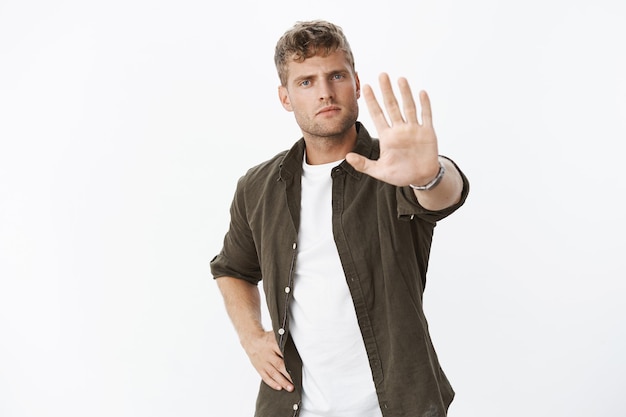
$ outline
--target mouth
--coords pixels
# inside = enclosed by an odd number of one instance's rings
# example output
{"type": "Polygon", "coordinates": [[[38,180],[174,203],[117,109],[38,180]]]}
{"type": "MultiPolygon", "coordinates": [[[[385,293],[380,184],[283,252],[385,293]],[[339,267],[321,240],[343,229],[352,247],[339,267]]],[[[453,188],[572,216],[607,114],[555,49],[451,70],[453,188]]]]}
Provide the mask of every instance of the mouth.
{"type": "Polygon", "coordinates": [[[340,107],[331,105],[332,106],[326,106],[318,110],[319,111],[315,114],[318,115],[327,114],[340,111],[340,107]]]}

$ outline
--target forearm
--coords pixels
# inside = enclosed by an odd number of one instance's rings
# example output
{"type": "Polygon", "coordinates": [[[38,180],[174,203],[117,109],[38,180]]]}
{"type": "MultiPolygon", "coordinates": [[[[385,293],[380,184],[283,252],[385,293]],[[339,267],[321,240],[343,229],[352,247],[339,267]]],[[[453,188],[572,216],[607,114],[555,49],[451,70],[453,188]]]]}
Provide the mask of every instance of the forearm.
{"type": "Polygon", "coordinates": [[[227,312],[239,337],[241,344],[245,345],[251,338],[258,337],[264,333],[262,324],[260,300],[260,293],[258,287],[243,280],[231,277],[221,277],[216,279],[219,288],[222,294],[227,312]]]}
{"type": "Polygon", "coordinates": [[[262,326],[262,321],[260,303],[260,293],[257,286],[240,279],[229,277],[219,277],[217,282],[224,299],[227,312],[238,334],[242,346],[246,352],[252,364],[266,384],[276,390],[284,389],[290,392],[295,389],[289,373],[286,369],[283,357],[272,331],[265,332],[262,326]]]}
{"type": "Polygon", "coordinates": [[[429,190],[414,190],[416,196],[421,206],[429,210],[436,211],[444,209],[453,205],[459,202],[461,198],[463,187],[463,181],[460,174],[453,163],[446,158],[440,157],[439,160],[444,166],[446,170],[440,182],[433,188],[429,190]]]}

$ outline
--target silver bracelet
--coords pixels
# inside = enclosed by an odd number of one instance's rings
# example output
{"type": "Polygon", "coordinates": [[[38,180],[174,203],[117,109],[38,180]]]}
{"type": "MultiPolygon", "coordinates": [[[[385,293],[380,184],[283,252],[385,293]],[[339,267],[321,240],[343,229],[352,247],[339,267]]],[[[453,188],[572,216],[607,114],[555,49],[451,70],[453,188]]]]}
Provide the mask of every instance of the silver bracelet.
{"type": "Polygon", "coordinates": [[[440,167],[438,172],[435,178],[425,185],[421,186],[417,186],[412,184],[408,184],[410,185],[408,186],[414,190],[426,191],[431,189],[438,185],[441,181],[446,171],[445,166],[439,160],[439,165],[440,167]]]}

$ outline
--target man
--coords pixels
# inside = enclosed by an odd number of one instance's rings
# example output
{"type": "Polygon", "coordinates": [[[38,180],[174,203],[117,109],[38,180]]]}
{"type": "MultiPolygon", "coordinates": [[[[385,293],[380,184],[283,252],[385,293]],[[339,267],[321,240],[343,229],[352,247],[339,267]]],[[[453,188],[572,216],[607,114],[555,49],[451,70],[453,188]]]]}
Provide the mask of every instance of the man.
{"type": "Polygon", "coordinates": [[[277,90],[284,109],[293,113],[304,136],[290,149],[253,168],[239,180],[231,208],[231,221],[222,250],[210,264],[242,346],[262,379],[255,417],[346,417],[445,416],[455,393],[440,367],[429,334],[421,303],[434,225],[462,205],[468,193],[468,181],[451,160],[440,156],[431,118],[430,101],[425,91],[420,92],[421,122],[408,82],[402,78],[398,82],[403,105],[401,110],[387,74],[380,75],[380,85],[388,121],[369,86],[363,86],[363,94],[380,139],[374,140],[357,120],[361,85],[355,69],[352,51],[340,27],[325,21],[297,22],[276,44],[275,61],[281,84],[277,90]],[[261,323],[260,294],[257,285],[262,279],[273,330],[265,331],[261,323]]]}

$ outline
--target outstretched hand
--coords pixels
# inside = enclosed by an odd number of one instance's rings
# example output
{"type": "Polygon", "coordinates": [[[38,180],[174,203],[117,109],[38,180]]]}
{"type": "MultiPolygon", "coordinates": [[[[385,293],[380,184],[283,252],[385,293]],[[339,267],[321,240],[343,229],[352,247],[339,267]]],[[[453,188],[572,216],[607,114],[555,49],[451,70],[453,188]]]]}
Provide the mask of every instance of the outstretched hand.
{"type": "Polygon", "coordinates": [[[418,118],[416,105],[408,81],[404,78],[399,78],[398,83],[402,100],[402,111],[394,94],[389,77],[385,72],[379,76],[380,89],[389,120],[385,116],[370,86],[366,84],[363,88],[363,95],[370,114],[377,130],[380,143],[380,155],[378,160],[371,160],[355,153],[349,153],[345,158],[355,169],[380,180],[396,186],[405,186],[409,184],[420,185],[426,184],[435,177],[439,169],[438,150],[437,138],[434,131],[429,97],[425,91],[420,91],[419,96],[421,108],[421,124],[418,118]]]}

